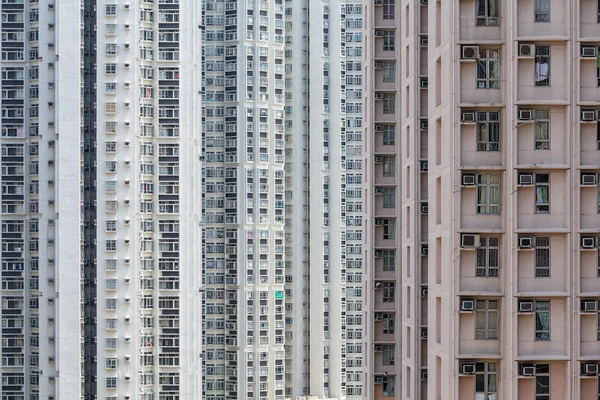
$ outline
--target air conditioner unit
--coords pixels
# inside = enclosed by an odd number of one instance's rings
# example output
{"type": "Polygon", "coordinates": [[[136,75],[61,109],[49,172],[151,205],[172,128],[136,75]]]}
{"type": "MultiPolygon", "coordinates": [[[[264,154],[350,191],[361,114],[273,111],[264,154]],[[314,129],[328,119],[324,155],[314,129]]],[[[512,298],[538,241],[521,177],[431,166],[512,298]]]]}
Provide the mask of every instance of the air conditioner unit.
{"type": "Polygon", "coordinates": [[[423,130],[428,130],[428,121],[426,120],[422,120],[420,123],[420,129],[423,130]]]}
{"type": "Polygon", "coordinates": [[[427,5],[429,4],[429,0],[421,0],[421,5],[427,5]]]}
{"type": "Polygon", "coordinates": [[[421,371],[421,380],[423,381],[427,381],[428,379],[428,373],[425,369],[425,371],[421,371]]]}
{"type": "Polygon", "coordinates": [[[375,320],[383,320],[383,318],[384,314],[382,313],[376,313],[375,316],[375,320]]]}
{"type": "Polygon", "coordinates": [[[599,364],[593,363],[588,363],[584,364],[584,374],[586,375],[593,376],[597,375],[599,370],[598,365],[599,364]]]}
{"type": "Polygon", "coordinates": [[[383,0],[375,0],[374,4],[377,5],[383,5],[383,0]]]}
{"type": "Polygon", "coordinates": [[[54,259],[48,259],[48,264],[50,265],[54,265],[54,259]]]}
{"type": "Polygon", "coordinates": [[[382,188],[375,188],[375,195],[382,195],[384,191],[384,189],[382,188]]]}
{"type": "Polygon", "coordinates": [[[53,204],[54,206],[54,200],[48,200],[48,205],[52,206],[53,204]]]}
{"type": "Polygon", "coordinates": [[[130,303],[130,298],[125,298],[124,301],[127,305],[128,304],[130,303]]]}
{"type": "Polygon", "coordinates": [[[382,289],[383,286],[381,282],[376,282],[375,285],[374,284],[376,290],[382,289]]]}
{"type": "Polygon", "coordinates": [[[125,161],[124,164],[126,166],[130,166],[130,161],[125,161]]]}
{"type": "Polygon", "coordinates": [[[47,103],[49,108],[53,108],[54,106],[54,102],[49,102],[47,103]]]}
{"type": "Polygon", "coordinates": [[[383,125],[375,125],[375,131],[378,132],[382,132],[383,130],[383,125]]]}
{"type": "Polygon", "coordinates": [[[55,338],[53,337],[48,337],[48,339],[49,343],[53,343],[55,342],[55,338]]]}
{"type": "Polygon", "coordinates": [[[427,339],[428,337],[428,329],[426,328],[422,328],[421,331],[421,339],[427,339]]]}
{"type": "Polygon", "coordinates": [[[125,376],[125,381],[130,381],[131,377],[130,379],[130,376],[125,376]]]}
{"type": "Polygon", "coordinates": [[[581,185],[588,186],[596,186],[597,184],[597,175],[593,173],[582,173],[581,176],[581,185]]]}
{"type": "Polygon", "coordinates": [[[480,235],[476,234],[463,234],[461,237],[461,248],[466,249],[475,249],[479,247],[480,245],[480,235]]]}
{"type": "Polygon", "coordinates": [[[421,165],[420,166],[421,172],[428,172],[428,161],[421,161],[421,165]]]}
{"type": "Polygon", "coordinates": [[[375,162],[378,163],[383,163],[384,159],[384,157],[380,156],[376,156],[375,158],[375,162]]]}
{"type": "Polygon", "coordinates": [[[375,93],[375,98],[376,100],[383,99],[383,93],[375,93]]]}
{"type": "Polygon", "coordinates": [[[524,186],[534,185],[533,184],[533,174],[531,173],[523,173],[519,174],[519,185],[524,186]]]}
{"type": "Polygon", "coordinates": [[[54,10],[54,4],[48,4],[48,10],[54,10]]]}
{"type": "Polygon", "coordinates": [[[48,122],[48,127],[50,128],[54,128],[54,122],[48,122]]]}
{"type": "Polygon", "coordinates": [[[54,30],[54,24],[48,24],[48,30],[54,30]]]}
{"type": "Polygon", "coordinates": [[[128,258],[124,259],[125,264],[130,264],[130,260],[131,259],[128,258]]]}
{"type": "Polygon", "coordinates": [[[127,122],[124,122],[124,126],[126,127],[130,127],[131,123],[129,121],[125,121],[127,122]]]}
{"type": "Polygon", "coordinates": [[[421,204],[421,213],[426,214],[428,214],[428,203],[423,203],[425,204],[421,204]]]}
{"type": "Polygon", "coordinates": [[[581,49],[581,57],[584,58],[597,58],[597,54],[598,54],[596,46],[582,46],[581,49]]]}
{"type": "Polygon", "coordinates": [[[592,237],[582,237],[582,241],[581,246],[582,249],[594,249],[596,246],[596,238],[592,237]]]}
{"type": "Polygon", "coordinates": [[[49,180],[48,182],[48,186],[53,187],[55,183],[54,180],[49,180]]]}
{"type": "Polygon", "coordinates": [[[461,122],[464,123],[475,123],[475,113],[473,112],[463,112],[461,118],[461,122]]]}
{"type": "Polygon", "coordinates": [[[124,5],[124,9],[127,10],[131,9],[130,8],[130,3],[129,5],[128,3],[124,5]]]}
{"type": "Polygon", "coordinates": [[[474,186],[476,182],[475,175],[476,174],[463,174],[462,177],[462,185],[465,186],[474,186]]]}
{"type": "Polygon", "coordinates": [[[523,249],[524,248],[532,248],[533,244],[533,239],[530,237],[519,237],[519,248],[523,249]]]}
{"type": "Polygon", "coordinates": [[[422,245],[421,248],[421,255],[424,256],[428,256],[428,245],[422,245]]]}
{"type": "Polygon", "coordinates": [[[428,295],[428,287],[423,287],[421,290],[421,294],[423,297],[427,297],[428,295]]]}
{"type": "Polygon", "coordinates": [[[533,301],[520,301],[519,304],[519,313],[530,313],[534,311],[534,308],[533,301]]]}
{"type": "Polygon", "coordinates": [[[55,141],[53,140],[49,140],[48,143],[48,147],[53,148],[55,144],[55,141]]]}
{"type": "Polygon", "coordinates": [[[128,317],[127,317],[123,320],[127,323],[131,322],[130,321],[130,318],[128,317]]]}
{"type": "Polygon", "coordinates": [[[423,88],[428,88],[428,79],[422,78],[420,81],[420,87],[423,88]]]}
{"type": "Polygon", "coordinates": [[[130,29],[130,24],[124,24],[124,28],[127,30],[130,29]]]}
{"type": "Polygon", "coordinates": [[[462,300],[461,301],[461,306],[460,311],[467,312],[473,312],[474,310],[474,300],[470,299],[464,299],[462,300]]]}
{"type": "Polygon", "coordinates": [[[131,358],[129,356],[125,356],[124,358],[126,362],[129,362],[131,358]]]}
{"type": "Polygon", "coordinates": [[[582,110],[581,115],[581,121],[584,122],[593,122],[597,121],[597,112],[594,110],[582,110]]]}
{"type": "Polygon", "coordinates": [[[127,344],[128,343],[131,341],[131,338],[129,337],[125,337],[124,340],[127,344]]]}
{"type": "Polygon", "coordinates": [[[130,200],[125,200],[124,203],[125,205],[129,205],[130,204],[130,200]]]}
{"type": "Polygon", "coordinates": [[[594,300],[595,301],[582,301],[581,305],[581,309],[582,313],[589,313],[596,314],[598,311],[598,302],[594,300]]]}
{"type": "Polygon", "coordinates": [[[520,110],[519,109],[518,117],[518,121],[531,121],[533,118],[533,114],[532,110],[524,109],[520,110]]]}
{"type": "Polygon", "coordinates": [[[49,278],[48,281],[48,285],[54,285],[54,281],[55,282],[53,278],[49,278]]]}
{"type": "Polygon", "coordinates": [[[125,82],[124,85],[125,88],[129,88],[130,87],[130,83],[129,82],[125,82]]]}
{"type": "Polygon", "coordinates": [[[518,57],[521,58],[534,58],[535,56],[535,45],[531,44],[519,44],[519,53],[518,57]]]}
{"type": "Polygon", "coordinates": [[[124,182],[125,186],[129,186],[130,182],[130,180],[125,180],[124,182]]]}
{"type": "Polygon", "coordinates": [[[523,367],[522,368],[522,376],[535,376],[536,371],[536,367],[534,366],[525,366],[523,367]]]}
{"type": "Polygon", "coordinates": [[[130,102],[125,102],[124,105],[127,109],[128,108],[130,107],[130,102]]]}
{"type": "Polygon", "coordinates": [[[125,239],[125,244],[129,244],[130,242],[130,240],[129,239],[125,239]]]}
{"type": "Polygon", "coordinates": [[[129,219],[125,219],[124,222],[125,225],[129,225],[130,224],[130,220],[129,219]]]}
{"type": "Polygon", "coordinates": [[[55,318],[52,317],[48,318],[48,322],[49,324],[53,324],[54,323],[54,319],[55,318]]]}
{"type": "Polygon", "coordinates": [[[124,144],[125,147],[129,147],[130,146],[130,142],[129,141],[125,141],[124,144]]]}
{"type": "Polygon", "coordinates": [[[124,63],[124,67],[125,69],[129,69],[130,67],[130,63],[124,63]]]}
{"type": "Polygon", "coordinates": [[[383,251],[379,250],[375,251],[375,257],[380,258],[384,257],[383,256],[383,251]]]}
{"type": "Polygon", "coordinates": [[[461,366],[461,374],[466,375],[474,375],[475,373],[476,368],[475,363],[463,363],[461,366]]]}
{"type": "Polygon", "coordinates": [[[423,47],[428,47],[428,37],[422,37],[420,40],[420,46],[423,47]]]}
{"type": "Polygon", "coordinates": [[[479,46],[462,46],[462,59],[469,60],[474,60],[479,58],[479,46]]]}
{"type": "Polygon", "coordinates": [[[376,225],[379,225],[380,226],[385,224],[385,220],[383,219],[376,219],[376,225]]]}
{"type": "Polygon", "coordinates": [[[383,67],[383,62],[375,62],[375,68],[378,69],[382,69],[383,67]]]}
{"type": "MultiPolygon", "coordinates": [[[[49,377],[48,378],[49,382],[51,383],[55,382],[55,377],[51,376],[49,377]]],[[[54,357],[49,357],[49,362],[54,362],[54,357]]]]}
{"type": "Polygon", "coordinates": [[[383,37],[384,35],[384,31],[382,30],[376,30],[375,33],[375,37],[383,37]]]}
{"type": "Polygon", "coordinates": [[[383,350],[383,346],[381,345],[375,345],[374,347],[374,351],[377,352],[382,352],[383,350]]]}

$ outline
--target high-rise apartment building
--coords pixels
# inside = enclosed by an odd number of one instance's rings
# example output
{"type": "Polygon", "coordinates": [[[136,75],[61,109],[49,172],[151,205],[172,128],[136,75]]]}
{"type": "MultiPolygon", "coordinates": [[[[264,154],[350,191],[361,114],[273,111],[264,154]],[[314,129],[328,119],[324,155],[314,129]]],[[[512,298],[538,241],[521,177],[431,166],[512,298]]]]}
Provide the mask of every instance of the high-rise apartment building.
{"type": "Polygon", "coordinates": [[[598,372],[600,353],[598,330],[599,271],[598,256],[598,191],[600,87],[598,61],[600,22],[597,1],[522,1],[485,0],[396,2],[394,23],[384,18],[394,1],[373,0],[366,3],[365,134],[367,138],[367,165],[372,168],[366,187],[368,202],[367,225],[373,229],[366,252],[367,365],[365,372],[367,398],[436,399],[597,399],[600,391],[598,372]],[[397,242],[389,241],[389,218],[379,200],[389,185],[398,185],[397,242]],[[390,59],[401,64],[396,84],[385,84],[390,59]],[[383,147],[389,123],[397,124],[398,142],[392,147],[383,147]],[[391,154],[399,158],[397,178],[385,180],[391,154]],[[389,248],[397,248],[396,271],[392,274],[385,269],[389,248]],[[390,312],[398,321],[394,335],[386,335],[390,312]],[[389,116],[390,98],[400,101],[389,116]]]}

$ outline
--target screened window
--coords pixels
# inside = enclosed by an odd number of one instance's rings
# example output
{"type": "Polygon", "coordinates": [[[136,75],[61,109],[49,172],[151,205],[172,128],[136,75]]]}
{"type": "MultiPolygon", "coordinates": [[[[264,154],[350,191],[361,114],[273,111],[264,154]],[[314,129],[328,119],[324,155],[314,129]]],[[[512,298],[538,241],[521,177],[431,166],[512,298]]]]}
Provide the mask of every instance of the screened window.
{"type": "Polygon", "coordinates": [[[395,143],[395,126],[393,125],[383,125],[383,145],[394,145],[395,143]]]}
{"type": "Polygon", "coordinates": [[[535,10],[534,9],[535,18],[535,22],[550,22],[550,0],[534,0],[534,4],[535,10]]]}
{"type": "Polygon", "coordinates": [[[395,208],[395,188],[383,188],[383,208],[391,209],[395,208]]]}
{"type": "Polygon", "coordinates": [[[550,400],[550,364],[535,364],[536,371],[535,378],[535,400],[550,400]]]}
{"type": "Polygon", "coordinates": [[[477,151],[499,151],[500,131],[499,112],[476,112],[477,145],[477,151]]]}
{"type": "Polygon", "coordinates": [[[475,4],[476,16],[476,26],[490,26],[499,25],[498,0],[476,0],[475,4]]]}
{"type": "Polygon", "coordinates": [[[550,301],[535,301],[535,341],[550,341],[550,301]]]}
{"type": "Polygon", "coordinates": [[[386,20],[394,19],[395,17],[395,0],[383,0],[383,19],[386,20]]]}
{"type": "Polygon", "coordinates": [[[535,86],[550,86],[550,46],[535,45],[535,59],[534,76],[535,86]]]}
{"type": "Polygon", "coordinates": [[[549,195],[550,183],[549,178],[549,174],[535,174],[535,213],[550,213],[549,195]]]}
{"type": "Polygon", "coordinates": [[[479,214],[500,215],[500,174],[477,174],[477,213],[479,214]]]}
{"type": "Polygon", "coordinates": [[[534,130],[535,144],[534,146],[535,150],[550,150],[550,110],[534,110],[534,130]]]}
{"type": "Polygon", "coordinates": [[[497,399],[498,387],[498,363],[494,362],[476,362],[475,385],[475,400],[490,400],[497,399]]]}
{"type": "Polygon", "coordinates": [[[495,277],[499,276],[499,237],[480,237],[480,246],[477,250],[477,259],[476,276],[481,277],[495,277]]]}
{"type": "Polygon", "coordinates": [[[550,277],[550,237],[535,237],[535,277],[550,277]]]}
{"type": "Polygon", "coordinates": [[[484,49],[479,51],[479,58],[477,61],[477,89],[496,89],[500,88],[500,64],[499,49],[484,49]]]}

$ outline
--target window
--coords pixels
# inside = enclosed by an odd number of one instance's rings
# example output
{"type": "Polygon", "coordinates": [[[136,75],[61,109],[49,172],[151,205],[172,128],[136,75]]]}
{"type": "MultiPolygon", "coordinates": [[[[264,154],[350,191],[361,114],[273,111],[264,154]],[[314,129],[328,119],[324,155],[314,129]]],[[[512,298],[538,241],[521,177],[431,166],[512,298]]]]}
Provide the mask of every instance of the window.
{"type": "Polygon", "coordinates": [[[383,125],[383,145],[394,145],[395,143],[395,126],[393,125],[383,125]]]}
{"type": "Polygon", "coordinates": [[[477,145],[477,151],[499,151],[500,131],[499,112],[476,112],[477,145]]]}
{"type": "Polygon", "coordinates": [[[395,188],[382,188],[383,194],[383,208],[391,209],[395,208],[395,188]]]}
{"type": "Polygon", "coordinates": [[[395,51],[395,30],[384,30],[383,33],[383,51],[395,51]]]}
{"type": "Polygon", "coordinates": [[[499,24],[498,13],[498,0],[476,0],[475,4],[476,18],[476,26],[490,26],[499,24]]]}
{"type": "Polygon", "coordinates": [[[475,340],[494,340],[498,339],[498,323],[499,319],[498,312],[498,300],[476,300],[475,305],[475,340]]]}
{"type": "Polygon", "coordinates": [[[109,389],[116,389],[117,385],[117,378],[113,377],[108,377],[110,378],[106,378],[106,388],[109,389]]]}
{"type": "Polygon", "coordinates": [[[383,302],[386,303],[394,303],[395,301],[395,283],[393,282],[383,282],[382,284],[383,296],[383,302]]]}
{"type": "Polygon", "coordinates": [[[550,341],[550,301],[535,301],[535,341],[550,341]]]}
{"type": "Polygon", "coordinates": [[[117,71],[117,64],[112,63],[108,63],[105,67],[105,73],[108,75],[115,75],[117,71]]]}
{"type": "Polygon", "coordinates": [[[395,114],[395,94],[393,93],[383,93],[381,94],[383,101],[383,114],[395,114]]]}
{"type": "Polygon", "coordinates": [[[108,16],[113,16],[117,14],[117,5],[115,4],[105,5],[105,15],[108,16]]]}
{"type": "Polygon", "coordinates": [[[382,333],[385,334],[394,334],[395,332],[395,314],[393,313],[386,313],[383,315],[382,326],[382,333]]]}
{"type": "Polygon", "coordinates": [[[387,62],[382,62],[383,66],[383,82],[395,82],[396,68],[396,63],[392,61],[385,61],[387,62]]]}
{"type": "Polygon", "coordinates": [[[383,397],[395,397],[395,376],[388,375],[383,377],[382,393],[383,397]]]}
{"type": "Polygon", "coordinates": [[[475,399],[488,400],[497,399],[498,385],[497,386],[498,378],[498,363],[494,362],[477,362],[475,365],[475,399]]]}
{"type": "Polygon", "coordinates": [[[395,220],[389,219],[390,220],[385,220],[384,222],[383,229],[384,227],[383,238],[385,240],[394,240],[395,238],[395,220]]]}
{"type": "Polygon", "coordinates": [[[550,110],[534,110],[534,133],[535,141],[534,150],[550,150],[550,110]]]}
{"type": "Polygon", "coordinates": [[[550,183],[549,178],[549,174],[535,174],[535,213],[550,213],[549,194],[549,189],[550,183]]]}
{"type": "Polygon", "coordinates": [[[550,364],[535,364],[536,371],[535,378],[535,400],[550,400],[550,364]]]}
{"type": "Polygon", "coordinates": [[[391,344],[393,345],[382,345],[383,361],[383,365],[394,365],[395,359],[395,345],[391,344]]]}
{"type": "Polygon", "coordinates": [[[106,241],[106,245],[105,247],[106,251],[116,251],[117,244],[116,240],[108,240],[106,241]]]}
{"type": "Polygon", "coordinates": [[[384,250],[383,253],[383,271],[394,271],[395,269],[395,251],[393,250],[384,250]]]}
{"type": "Polygon", "coordinates": [[[116,230],[116,220],[107,220],[106,223],[106,231],[109,232],[115,232],[116,230]]]}
{"type": "Polygon", "coordinates": [[[534,0],[534,4],[535,10],[534,9],[535,18],[535,22],[550,22],[550,0],[534,0]]]}
{"type": "Polygon", "coordinates": [[[535,45],[535,61],[534,76],[535,86],[550,86],[550,46],[535,45]]]}
{"type": "Polygon", "coordinates": [[[550,277],[550,237],[535,237],[535,277],[550,277]]]}
{"type": "Polygon", "coordinates": [[[500,174],[477,174],[477,214],[500,215],[500,174]]]}
{"type": "Polygon", "coordinates": [[[386,20],[390,19],[390,20],[395,18],[395,0],[383,0],[383,19],[386,20]]]}
{"type": "Polygon", "coordinates": [[[117,304],[117,299],[106,299],[106,304],[105,309],[108,310],[116,310],[117,304]]]}
{"type": "Polygon", "coordinates": [[[480,246],[477,250],[477,259],[476,276],[481,277],[497,277],[499,268],[499,237],[480,237],[480,246]]]}
{"type": "Polygon", "coordinates": [[[386,177],[394,177],[395,175],[395,157],[393,156],[386,156],[388,157],[383,157],[383,176],[386,177]]]}
{"type": "Polygon", "coordinates": [[[500,66],[499,49],[484,49],[479,51],[479,58],[477,61],[477,89],[496,89],[500,88],[500,76],[499,72],[500,66]]]}

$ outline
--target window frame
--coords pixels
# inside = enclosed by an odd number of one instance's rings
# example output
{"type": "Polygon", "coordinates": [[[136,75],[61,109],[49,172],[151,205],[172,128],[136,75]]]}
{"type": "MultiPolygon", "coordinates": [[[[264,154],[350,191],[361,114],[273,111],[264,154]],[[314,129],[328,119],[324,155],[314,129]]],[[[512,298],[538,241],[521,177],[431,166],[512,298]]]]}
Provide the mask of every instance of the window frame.
{"type": "Polygon", "coordinates": [[[389,30],[383,30],[383,51],[395,51],[396,33],[396,32],[397,31],[388,29],[389,30]]]}
{"type": "Polygon", "coordinates": [[[548,236],[540,236],[538,237],[534,237],[535,245],[534,249],[535,253],[534,259],[535,277],[550,277],[551,265],[550,258],[551,260],[551,238],[548,236]],[[538,241],[546,241],[547,239],[547,244],[538,244],[538,241]],[[542,262],[542,258],[548,261],[546,262],[542,262]],[[546,254],[541,253],[543,250],[546,254]]]}
{"type": "Polygon", "coordinates": [[[396,176],[395,172],[396,172],[395,160],[396,162],[395,156],[384,156],[383,159],[383,167],[382,176],[385,177],[394,177],[396,176]]]}
{"type": "Polygon", "coordinates": [[[534,150],[551,150],[551,141],[550,137],[551,131],[551,110],[548,109],[544,110],[539,110],[535,109],[537,110],[533,110],[534,124],[534,150]],[[542,130],[539,128],[543,125],[546,125],[547,138],[543,139],[538,139],[538,132],[542,130]],[[547,118],[540,117],[538,113],[547,113],[547,118]],[[540,144],[547,143],[547,147],[541,147],[540,144]]]}
{"type": "Polygon", "coordinates": [[[535,214],[551,214],[550,201],[550,183],[551,173],[534,173],[534,204],[535,214]],[[543,195],[538,196],[538,189],[541,189],[545,187],[547,188],[546,193],[547,201],[543,201],[543,195]],[[547,176],[547,181],[543,181],[542,177],[547,176]],[[539,197],[541,200],[537,201],[539,197]]]}
{"type": "Polygon", "coordinates": [[[500,89],[500,82],[501,78],[500,67],[500,49],[493,48],[491,49],[479,49],[479,57],[476,62],[476,89],[500,89]],[[481,75],[479,71],[485,71],[485,74],[481,75]],[[491,77],[493,72],[496,72],[496,76],[491,77]]]}
{"type": "Polygon", "coordinates": [[[479,152],[500,152],[500,137],[501,133],[500,126],[500,111],[475,111],[477,150],[479,152]],[[497,136],[497,140],[490,140],[494,132],[497,136]],[[495,120],[491,118],[495,116],[495,120]]]}
{"type": "Polygon", "coordinates": [[[482,398],[479,396],[483,394],[483,398],[488,399],[492,393],[498,395],[498,362],[476,362],[475,381],[474,388],[475,394],[475,398],[482,398]],[[491,386],[491,377],[495,377],[495,390],[489,387],[491,386]],[[483,383],[483,389],[477,386],[483,383]],[[492,370],[491,366],[495,366],[495,370],[492,370]],[[483,376],[483,382],[481,380],[480,376],[483,376]]]}
{"type": "Polygon", "coordinates": [[[551,304],[550,300],[534,300],[534,310],[535,320],[534,325],[535,341],[551,341],[551,304]],[[544,326],[541,328],[538,327],[538,323],[543,321],[539,320],[540,315],[547,315],[547,326],[544,326]],[[538,309],[538,305],[543,303],[547,303],[547,309],[538,309]]]}
{"type": "Polygon", "coordinates": [[[383,82],[386,83],[394,83],[396,80],[396,62],[392,61],[386,61],[382,62],[383,66],[382,65],[383,75],[383,82]]]}
{"type": "Polygon", "coordinates": [[[499,277],[500,251],[500,238],[496,236],[484,236],[480,238],[480,245],[477,249],[476,258],[476,277],[499,277]],[[495,257],[495,265],[491,265],[490,259],[492,259],[495,257]],[[495,245],[489,242],[493,240],[497,243],[495,245]],[[484,254],[482,259],[479,254],[484,254]],[[495,252],[495,256],[491,256],[495,252]],[[483,275],[479,273],[483,271],[483,275]]]}
{"type": "Polygon", "coordinates": [[[383,239],[386,240],[395,240],[396,238],[396,227],[395,220],[393,219],[385,219],[384,222],[383,229],[384,227],[383,234],[383,239]]]}
{"type": "Polygon", "coordinates": [[[499,8],[500,2],[497,0],[476,0],[474,5],[476,26],[499,26],[499,8]],[[493,2],[497,3],[495,5],[496,9],[495,11],[495,15],[490,15],[494,13],[490,11],[491,8],[489,4],[493,2]],[[483,4],[483,10],[481,10],[481,6],[477,7],[479,2],[479,5],[483,4]],[[483,13],[479,12],[483,11],[483,13]]]}
{"type": "Polygon", "coordinates": [[[396,207],[396,192],[395,188],[391,187],[384,187],[383,189],[382,187],[383,195],[383,208],[386,209],[395,209],[396,207]]]}
{"type": "Polygon", "coordinates": [[[475,317],[475,340],[499,340],[499,323],[500,319],[499,312],[499,299],[476,299],[474,311],[475,317]],[[483,326],[478,328],[478,318],[481,314],[483,317],[483,326]],[[495,308],[492,307],[492,302],[495,302],[495,308]],[[495,318],[495,328],[490,326],[494,323],[495,318]]]}
{"type": "Polygon", "coordinates": [[[534,0],[534,23],[542,22],[541,23],[547,22],[547,23],[551,22],[551,0],[534,0]],[[547,12],[541,11],[541,8],[538,12],[538,2],[546,2],[547,4],[548,11],[547,12]],[[544,16],[548,16],[545,19],[544,16]],[[544,19],[539,19],[542,18],[544,19]]]}
{"type": "Polygon", "coordinates": [[[384,316],[382,320],[382,334],[395,334],[395,329],[396,325],[395,314],[393,313],[384,313],[384,316]]]}
{"type": "Polygon", "coordinates": [[[395,271],[395,264],[396,254],[395,250],[383,250],[383,271],[395,271]]]}
{"type": "Polygon", "coordinates": [[[549,400],[551,391],[550,390],[551,375],[550,372],[550,364],[536,364],[535,367],[536,369],[534,391],[535,400],[549,400]],[[542,378],[543,377],[548,377],[547,381],[548,383],[547,388],[548,388],[546,393],[538,393],[538,389],[542,388],[546,384],[538,382],[538,378],[542,378]]]}
{"type": "Polygon", "coordinates": [[[382,364],[387,366],[391,365],[395,365],[395,345],[391,344],[386,344],[388,345],[382,345],[382,364]]]}
{"type": "Polygon", "coordinates": [[[476,185],[477,189],[476,199],[477,215],[500,215],[501,211],[500,207],[501,197],[501,174],[477,174],[476,177],[477,181],[476,185]],[[492,200],[494,189],[496,190],[497,200],[498,200],[497,204],[492,202],[492,200]],[[487,178],[487,182],[482,182],[482,178],[487,178]],[[491,182],[497,178],[497,183],[491,182]]]}
{"type": "Polygon", "coordinates": [[[383,19],[386,20],[394,20],[395,18],[395,0],[383,0],[383,19]]]}
{"type": "Polygon", "coordinates": [[[382,113],[385,115],[395,115],[396,107],[396,97],[394,93],[382,93],[382,113]]]}
{"type": "Polygon", "coordinates": [[[395,282],[385,281],[387,282],[382,282],[382,302],[385,303],[395,303],[395,282]]]}
{"type": "Polygon", "coordinates": [[[534,68],[534,87],[542,87],[551,86],[551,45],[535,45],[534,68]],[[544,79],[541,78],[541,64],[547,64],[547,73],[544,79]],[[537,54],[542,52],[541,50],[547,48],[547,54],[537,54]],[[539,63],[540,67],[537,67],[539,63]]]}
{"type": "MultiPolygon", "coordinates": [[[[395,125],[389,124],[384,124],[383,127],[382,145],[387,146],[395,145],[395,140],[396,136],[395,125]]],[[[600,145],[600,140],[599,142],[599,147],[600,145]]]]}

